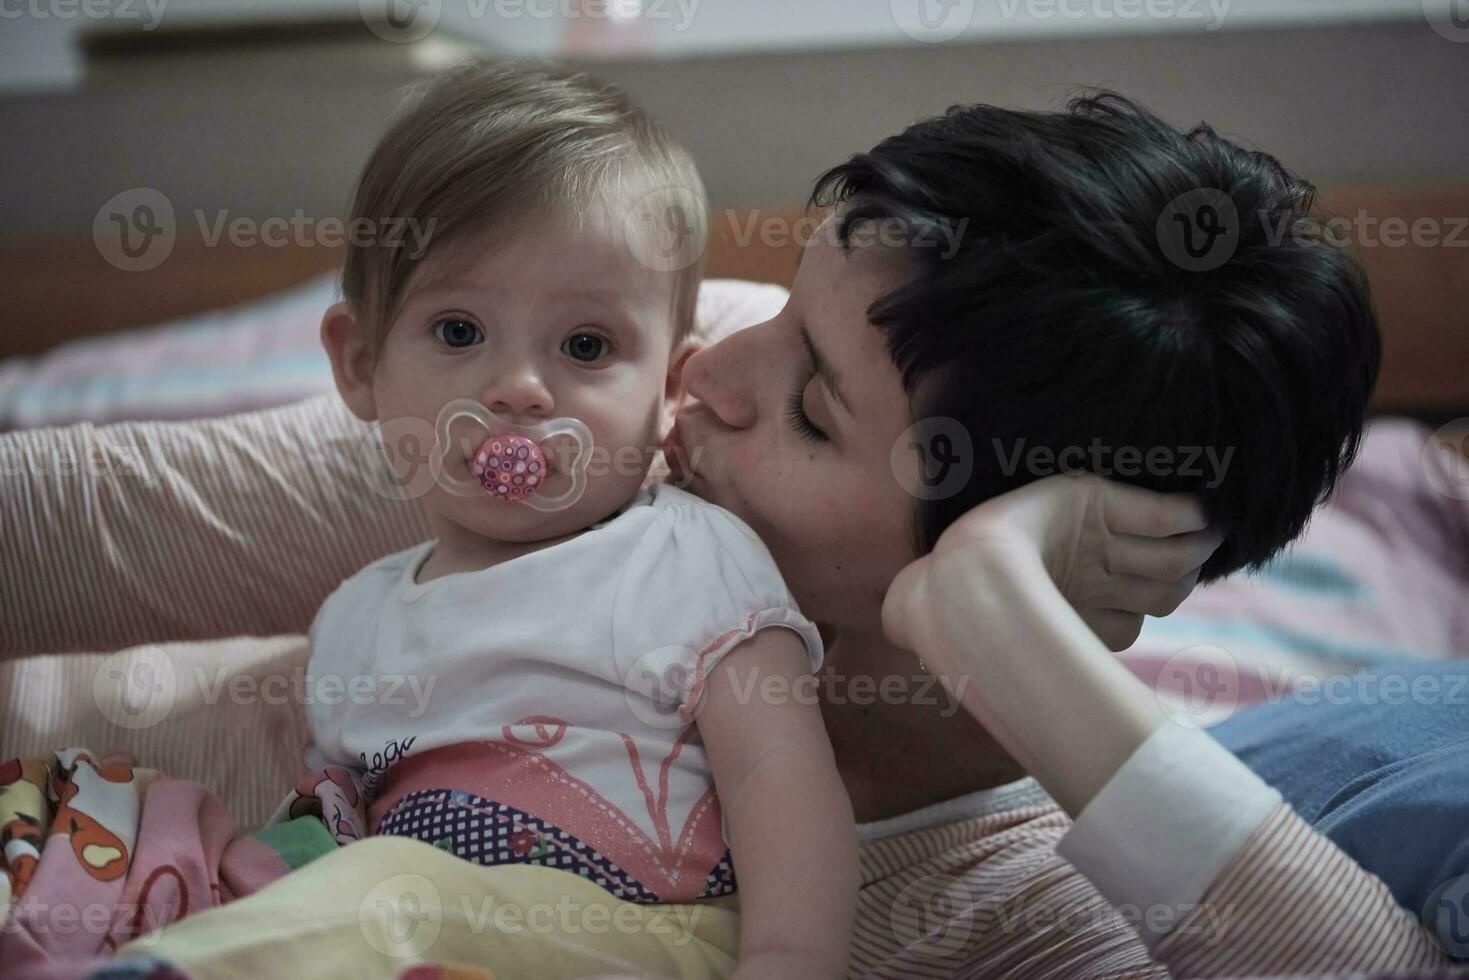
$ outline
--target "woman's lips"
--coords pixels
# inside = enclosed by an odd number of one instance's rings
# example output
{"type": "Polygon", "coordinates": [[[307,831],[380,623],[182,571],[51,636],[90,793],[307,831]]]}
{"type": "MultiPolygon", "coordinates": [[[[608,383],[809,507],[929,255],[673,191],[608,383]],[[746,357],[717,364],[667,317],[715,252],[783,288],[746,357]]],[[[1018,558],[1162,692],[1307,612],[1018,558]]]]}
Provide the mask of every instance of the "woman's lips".
{"type": "Polygon", "coordinates": [[[669,482],[678,487],[687,487],[698,474],[691,468],[686,470],[685,465],[686,454],[684,449],[680,427],[680,422],[677,418],[662,446],[666,465],[670,473],[669,482]]]}
{"type": "Polygon", "coordinates": [[[686,483],[686,475],[682,467],[681,458],[683,453],[679,429],[679,424],[676,419],[662,445],[665,462],[670,472],[670,482],[676,485],[680,485],[686,483]]]}

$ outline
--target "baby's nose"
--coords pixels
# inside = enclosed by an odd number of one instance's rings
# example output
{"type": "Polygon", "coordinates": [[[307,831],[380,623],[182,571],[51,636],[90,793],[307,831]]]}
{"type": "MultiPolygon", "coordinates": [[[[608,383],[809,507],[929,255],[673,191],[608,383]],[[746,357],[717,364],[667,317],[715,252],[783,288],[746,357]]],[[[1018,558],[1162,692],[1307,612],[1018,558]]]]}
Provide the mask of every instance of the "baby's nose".
{"type": "Polygon", "coordinates": [[[487,388],[482,397],[482,403],[494,413],[512,420],[549,417],[554,412],[554,401],[548,389],[538,376],[530,372],[519,372],[514,375],[503,378],[487,388]]]}

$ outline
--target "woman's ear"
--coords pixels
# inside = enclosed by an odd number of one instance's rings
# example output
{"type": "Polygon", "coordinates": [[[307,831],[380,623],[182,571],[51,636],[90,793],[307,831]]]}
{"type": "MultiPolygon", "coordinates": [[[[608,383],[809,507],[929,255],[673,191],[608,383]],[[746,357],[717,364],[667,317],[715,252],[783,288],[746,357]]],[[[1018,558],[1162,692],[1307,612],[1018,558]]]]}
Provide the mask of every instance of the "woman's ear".
{"type": "Polygon", "coordinates": [[[684,394],[683,370],[688,358],[703,346],[693,339],[685,341],[675,350],[670,358],[668,372],[666,377],[663,408],[660,419],[659,441],[666,438],[671,430],[678,410],[682,403],[684,394]]]}
{"type": "Polygon", "coordinates": [[[347,302],[341,302],[330,307],[323,316],[320,333],[322,343],[330,359],[336,386],[345,403],[355,416],[364,421],[376,421],[377,414],[372,387],[372,372],[373,364],[366,334],[347,302]]]}

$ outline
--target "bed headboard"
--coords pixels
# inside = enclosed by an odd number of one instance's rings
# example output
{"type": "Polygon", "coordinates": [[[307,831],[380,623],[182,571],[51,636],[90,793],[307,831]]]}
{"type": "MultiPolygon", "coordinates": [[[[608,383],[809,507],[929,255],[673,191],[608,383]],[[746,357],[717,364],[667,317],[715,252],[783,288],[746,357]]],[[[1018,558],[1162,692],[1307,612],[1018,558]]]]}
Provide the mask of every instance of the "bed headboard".
{"type": "MultiPolygon", "coordinates": [[[[1375,408],[1440,419],[1469,413],[1469,227],[1469,184],[1431,186],[1366,185],[1326,189],[1320,199],[1327,210],[1351,221],[1370,277],[1383,328],[1385,351],[1375,408]]],[[[16,242],[0,248],[0,356],[38,352],[67,340],[109,332],[234,304],[284,289],[340,266],[341,250],[322,247],[243,247],[180,239],[165,262],[148,272],[125,272],[108,263],[89,239],[16,242]]],[[[715,212],[707,266],[708,275],[790,284],[799,252],[790,230],[803,211],[798,206],[715,212]]]]}

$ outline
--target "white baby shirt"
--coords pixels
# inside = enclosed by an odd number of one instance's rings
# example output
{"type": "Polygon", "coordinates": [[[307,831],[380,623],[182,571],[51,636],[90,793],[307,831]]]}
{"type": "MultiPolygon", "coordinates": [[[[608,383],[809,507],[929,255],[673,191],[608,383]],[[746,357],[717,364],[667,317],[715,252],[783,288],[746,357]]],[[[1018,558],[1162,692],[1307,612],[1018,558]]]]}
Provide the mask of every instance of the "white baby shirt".
{"type": "Polygon", "coordinates": [[[448,575],[419,585],[413,578],[434,547],[433,540],[379,560],[344,582],[324,603],[311,628],[308,717],[314,740],[306,759],[312,769],[334,764],[352,770],[363,791],[372,832],[412,835],[484,864],[530,861],[581,873],[631,901],[678,901],[732,891],[733,879],[705,752],[691,720],[708,673],[737,643],[769,625],[789,628],[802,637],[813,673],[823,660],[822,642],[814,624],[802,615],[763,543],[739,517],[673,486],[644,488],[619,514],[569,540],[482,570],[448,575]]]}

